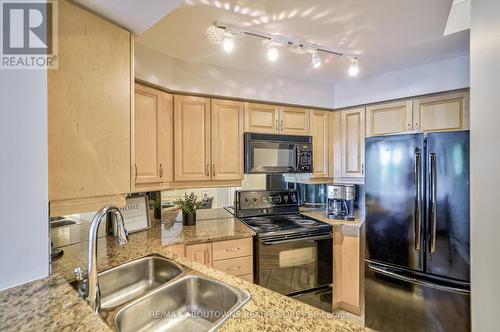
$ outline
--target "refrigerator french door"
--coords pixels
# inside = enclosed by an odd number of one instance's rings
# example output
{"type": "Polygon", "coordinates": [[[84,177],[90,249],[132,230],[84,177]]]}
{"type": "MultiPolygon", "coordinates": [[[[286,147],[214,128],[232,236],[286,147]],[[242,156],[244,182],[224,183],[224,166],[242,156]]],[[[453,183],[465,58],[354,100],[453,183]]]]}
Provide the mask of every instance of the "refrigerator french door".
{"type": "Polygon", "coordinates": [[[470,331],[469,236],[469,131],[421,134],[409,134],[366,138],[366,209],[365,322],[368,327],[385,331],[470,331]]]}

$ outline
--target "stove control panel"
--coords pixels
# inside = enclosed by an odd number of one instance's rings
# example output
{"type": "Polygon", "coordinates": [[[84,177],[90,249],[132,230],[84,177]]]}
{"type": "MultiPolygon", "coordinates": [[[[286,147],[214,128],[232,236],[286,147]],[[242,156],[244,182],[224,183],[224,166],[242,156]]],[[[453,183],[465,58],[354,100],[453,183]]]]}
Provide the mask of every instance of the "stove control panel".
{"type": "Polygon", "coordinates": [[[265,209],[283,206],[298,206],[298,198],[296,190],[286,190],[284,191],[240,191],[236,193],[237,197],[237,207],[239,210],[256,209],[265,209]]]}

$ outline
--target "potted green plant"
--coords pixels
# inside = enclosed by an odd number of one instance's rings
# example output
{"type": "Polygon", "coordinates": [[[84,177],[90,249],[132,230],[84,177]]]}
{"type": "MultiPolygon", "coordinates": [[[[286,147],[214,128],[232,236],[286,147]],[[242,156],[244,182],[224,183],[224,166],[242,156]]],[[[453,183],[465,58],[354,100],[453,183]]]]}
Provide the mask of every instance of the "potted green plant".
{"type": "Polygon", "coordinates": [[[176,200],[175,204],[177,204],[181,208],[183,217],[183,225],[191,226],[196,224],[196,218],[197,198],[193,191],[189,195],[186,193],[184,194],[184,198],[180,198],[176,200]]]}

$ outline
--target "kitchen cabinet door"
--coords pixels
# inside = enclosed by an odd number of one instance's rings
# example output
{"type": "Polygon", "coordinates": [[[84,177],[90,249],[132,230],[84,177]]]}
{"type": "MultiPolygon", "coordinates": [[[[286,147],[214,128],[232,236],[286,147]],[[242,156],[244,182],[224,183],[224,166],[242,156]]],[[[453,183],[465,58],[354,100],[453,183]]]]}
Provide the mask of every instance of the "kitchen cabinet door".
{"type": "Polygon", "coordinates": [[[362,287],[363,281],[362,268],[364,259],[362,252],[362,245],[360,239],[360,233],[352,234],[352,231],[346,234],[343,231],[343,226],[333,226],[333,233],[333,309],[342,309],[352,313],[358,316],[362,314],[362,287]]]}
{"type": "MultiPolygon", "coordinates": [[[[135,103],[133,119],[133,164],[134,182],[137,188],[142,184],[153,184],[157,185],[162,182],[171,182],[173,179],[173,156],[172,152],[173,138],[173,96],[162,91],[136,84],[135,87],[135,103]]],[[[142,191],[148,189],[147,186],[142,186],[142,191]]]]}
{"type": "Polygon", "coordinates": [[[212,267],[212,243],[203,243],[201,244],[187,245],[185,248],[186,258],[204,265],[212,267]]]}
{"type": "Polygon", "coordinates": [[[412,100],[405,100],[407,101],[402,101],[379,104],[372,106],[366,107],[366,136],[373,136],[400,133],[413,130],[412,105],[412,100]]]}
{"type": "Polygon", "coordinates": [[[250,103],[244,103],[244,113],[245,121],[244,119],[245,132],[279,134],[279,107],[275,105],[262,104],[250,103]]]}
{"type": "Polygon", "coordinates": [[[133,41],[129,32],[90,12],[67,1],[59,1],[58,70],[47,70],[48,98],[48,156],[49,198],[51,205],[51,214],[64,213],[73,213],[96,210],[106,203],[125,202],[120,196],[131,191],[131,173],[130,162],[131,138],[130,134],[131,118],[131,101],[133,89],[131,66],[133,41]]]}
{"type": "Polygon", "coordinates": [[[341,111],[342,155],[342,165],[341,176],[344,178],[360,178],[364,177],[364,157],[365,119],[365,107],[341,111]]]}
{"type": "Polygon", "coordinates": [[[313,170],[312,177],[319,178],[325,178],[329,176],[328,166],[329,164],[329,154],[328,150],[329,144],[329,138],[328,127],[329,119],[327,111],[314,110],[310,110],[310,124],[313,148],[313,170]]]}
{"type": "Polygon", "coordinates": [[[211,126],[212,130],[211,141],[211,168],[212,180],[241,180],[243,177],[243,103],[235,101],[211,99],[211,126]]]}
{"type": "Polygon", "coordinates": [[[279,131],[281,134],[298,135],[309,135],[310,131],[309,122],[310,124],[309,110],[301,108],[291,107],[280,107],[280,121],[279,123],[280,127],[279,131]]]}
{"type": "Polygon", "coordinates": [[[456,92],[443,94],[415,99],[413,103],[414,107],[413,111],[414,129],[425,132],[462,130],[469,129],[469,91],[463,91],[461,92],[456,92]]]}
{"type": "Polygon", "coordinates": [[[174,177],[175,181],[191,181],[210,180],[210,99],[198,97],[174,95],[174,149],[175,173],[174,177]]]}

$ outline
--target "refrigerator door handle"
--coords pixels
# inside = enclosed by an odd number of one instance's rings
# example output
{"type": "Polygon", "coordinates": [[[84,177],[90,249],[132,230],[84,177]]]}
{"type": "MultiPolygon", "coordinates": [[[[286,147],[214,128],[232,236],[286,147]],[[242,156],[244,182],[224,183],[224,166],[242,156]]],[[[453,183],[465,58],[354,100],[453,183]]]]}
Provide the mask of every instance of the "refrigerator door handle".
{"type": "Polygon", "coordinates": [[[442,291],[457,293],[463,295],[470,295],[470,290],[462,288],[443,285],[416,278],[403,275],[393,272],[381,267],[377,267],[371,264],[368,264],[368,268],[373,271],[391,278],[396,279],[418,285],[442,291]]]}
{"type": "Polygon", "coordinates": [[[416,190],[415,197],[415,215],[414,219],[415,235],[415,249],[420,251],[421,243],[421,211],[422,199],[421,195],[422,191],[421,184],[422,183],[421,178],[421,155],[418,151],[415,154],[415,182],[416,182],[415,186],[416,190]]]}
{"type": "Polygon", "coordinates": [[[437,179],[436,160],[437,158],[435,153],[431,153],[430,156],[430,198],[431,202],[430,217],[430,236],[431,234],[430,243],[430,252],[435,254],[436,250],[436,241],[437,219],[437,179]]]}

